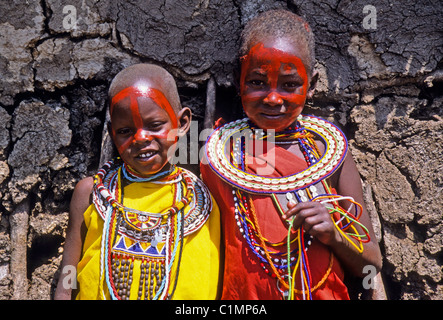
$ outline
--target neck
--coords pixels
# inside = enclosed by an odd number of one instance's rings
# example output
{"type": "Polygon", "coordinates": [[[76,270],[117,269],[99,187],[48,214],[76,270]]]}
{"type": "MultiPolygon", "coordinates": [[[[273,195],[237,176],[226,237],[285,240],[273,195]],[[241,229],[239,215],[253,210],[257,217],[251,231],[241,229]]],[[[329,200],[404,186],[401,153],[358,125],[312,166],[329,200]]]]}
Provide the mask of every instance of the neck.
{"type": "MultiPolygon", "coordinates": [[[[293,124],[282,130],[274,133],[276,136],[280,134],[284,134],[298,132],[304,130],[304,126],[303,128],[298,120],[295,120],[293,124]]],[[[273,129],[264,129],[254,123],[250,120],[248,121],[249,127],[253,130],[263,130],[266,134],[266,131],[270,131],[271,130],[276,131],[273,129]]]]}
{"type": "Polygon", "coordinates": [[[158,172],[148,176],[143,176],[134,170],[128,165],[125,162],[122,167],[122,170],[123,176],[127,181],[132,182],[144,182],[155,181],[161,179],[163,179],[168,176],[174,171],[175,167],[175,166],[168,163],[167,165],[166,165],[159,171],[158,172]]]}

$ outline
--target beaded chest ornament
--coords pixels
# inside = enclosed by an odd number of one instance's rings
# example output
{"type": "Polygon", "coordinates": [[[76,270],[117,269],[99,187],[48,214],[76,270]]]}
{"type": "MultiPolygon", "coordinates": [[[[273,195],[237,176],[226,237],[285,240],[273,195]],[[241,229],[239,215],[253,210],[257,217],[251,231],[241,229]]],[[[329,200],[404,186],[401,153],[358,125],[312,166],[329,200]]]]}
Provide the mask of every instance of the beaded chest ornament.
{"type": "Polygon", "coordinates": [[[216,174],[233,187],[234,213],[237,225],[249,248],[259,260],[264,272],[277,279],[277,287],[285,299],[293,299],[295,294],[301,295],[303,299],[312,299],[312,293],[323,284],[331,271],[334,257],[331,253],[328,267],[323,277],[316,284],[312,284],[307,253],[313,239],[301,227],[297,230],[292,230],[293,220],[288,221],[288,232],[286,241],[286,250],[281,249],[285,243],[272,243],[265,238],[260,229],[252,199],[253,193],[270,196],[278,212],[283,215],[289,202],[295,203],[310,201],[321,201],[328,209],[337,229],[360,253],[363,249],[362,242],[369,241],[368,231],[358,220],[362,210],[360,205],[351,198],[333,194],[326,181],[341,165],[347,153],[347,140],[343,133],[333,124],[314,116],[300,115],[297,120],[297,126],[278,133],[265,133],[254,128],[247,118],[228,123],[214,131],[207,140],[206,153],[209,164],[216,174]],[[247,139],[254,141],[265,141],[269,144],[298,144],[308,165],[306,169],[291,175],[282,177],[267,177],[247,172],[247,139]],[[317,148],[314,137],[320,138],[326,147],[323,156],[317,148]],[[343,209],[338,202],[348,200],[351,204],[348,210],[343,209]],[[360,225],[364,232],[363,236],[358,234],[354,224],[360,225]],[[300,276],[299,284],[300,289],[295,288],[297,270],[300,276]],[[350,238],[357,240],[357,245],[350,238]],[[355,213],[351,213],[352,208],[355,213]]]}
{"type": "Polygon", "coordinates": [[[93,202],[104,223],[101,246],[101,261],[100,279],[101,290],[104,298],[103,279],[106,284],[111,298],[124,300],[130,298],[131,289],[138,284],[137,299],[171,299],[175,291],[179,274],[184,237],[198,230],[206,221],[212,208],[212,201],[208,190],[194,174],[182,168],[173,167],[170,172],[161,172],[147,178],[139,177],[118,158],[107,162],[94,178],[93,202]],[[174,192],[174,202],[172,206],[164,209],[162,213],[154,213],[142,211],[124,206],[123,183],[136,183],[147,182],[172,185],[174,192]],[[171,279],[174,262],[177,266],[174,279],[171,279]]]}

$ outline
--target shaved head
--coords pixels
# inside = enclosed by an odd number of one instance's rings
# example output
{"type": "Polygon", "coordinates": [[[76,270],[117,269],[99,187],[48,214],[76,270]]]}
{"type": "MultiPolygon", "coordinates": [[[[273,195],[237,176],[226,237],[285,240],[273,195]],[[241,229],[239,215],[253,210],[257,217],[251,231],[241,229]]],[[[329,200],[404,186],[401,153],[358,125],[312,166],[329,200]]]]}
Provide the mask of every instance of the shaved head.
{"type": "Polygon", "coordinates": [[[147,87],[161,91],[164,95],[176,113],[181,109],[181,106],[177,88],[174,78],[171,74],[161,67],[153,64],[137,64],[128,67],[118,73],[112,81],[108,93],[110,102],[120,91],[129,87],[139,87],[137,86],[147,87]]]}
{"type": "Polygon", "coordinates": [[[315,50],[314,35],[309,25],[305,19],[287,10],[279,9],[281,10],[271,10],[261,13],[247,23],[241,35],[240,57],[246,55],[252,47],[266,39],[271,39],[284,38],[290,41],[306,51],[309,61],[306,60],[309,74],[312,74],[315,62],[315,50]]]}

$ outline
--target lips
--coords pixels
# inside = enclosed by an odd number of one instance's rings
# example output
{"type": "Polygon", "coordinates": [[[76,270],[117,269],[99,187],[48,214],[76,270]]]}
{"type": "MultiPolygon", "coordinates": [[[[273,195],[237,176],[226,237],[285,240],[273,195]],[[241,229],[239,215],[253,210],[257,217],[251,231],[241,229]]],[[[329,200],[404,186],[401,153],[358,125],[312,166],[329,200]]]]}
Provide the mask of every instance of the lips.
{"type": "Polygon", "coordinates": [[[286,115],[283,113],[274,114],[266,113],[262,113],[262,116],[269,119],[278,119],[283,117],[286,115]]]}

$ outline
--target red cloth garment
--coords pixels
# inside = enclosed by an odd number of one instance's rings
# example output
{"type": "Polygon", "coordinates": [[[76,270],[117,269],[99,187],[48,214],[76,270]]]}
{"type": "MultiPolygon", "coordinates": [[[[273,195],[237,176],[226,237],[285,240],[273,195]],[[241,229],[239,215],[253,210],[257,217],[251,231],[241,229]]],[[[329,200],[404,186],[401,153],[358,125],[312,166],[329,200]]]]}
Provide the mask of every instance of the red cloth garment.
{"type": "MultiPolygon", "coordinates": [[[[259,259],[252,251],[240,232],[236,222],[234,211],[233,188],[216,174],[208,164],[201,163],[201,170],[202,178],[212,193],[220,208],[222,224],[222,236],[225,248],[225,257],[223,283],[222,299],[229,300],[233,299],[254,300],[269,300],[284,299],[277,286],[278,279],[266,274],[259,259]]],[[[317,300],[340,300],[349,299],[348,290],[343,281],[344,275],[343,269],[328,247],[314,239],[307,252],[311,277],[311,286],[315,287],[323,278],[330,265],[330,259],[333,259],[332,269],[327,278],[322,285],[312,292],[312,299],[317,300]]],[[[287,228],[269,195],[257,195],[252,196],[258,222],[263,236],[271,242],[286,242],[287,228]]],[[[268,157],[269,153],[262,153],[266,160],[266,165],[271,166],[275,169],[268,177],[278,177],[287,176],[301,171],[307,167],[305,160],[278,146],[268,150],[275,152],[275,157],[268,157]]],[[[260,166],[249,157],[248,168],[249,173],[255,173],[260,166]]],[[[302,299],[302,294],[296,294],[295,299],[302,299]]],[[[296,284],[296,288],[300,290],[300,279],[296,284]]],[[[296,276],[300,277],[298,271],[296,276]]]]}

